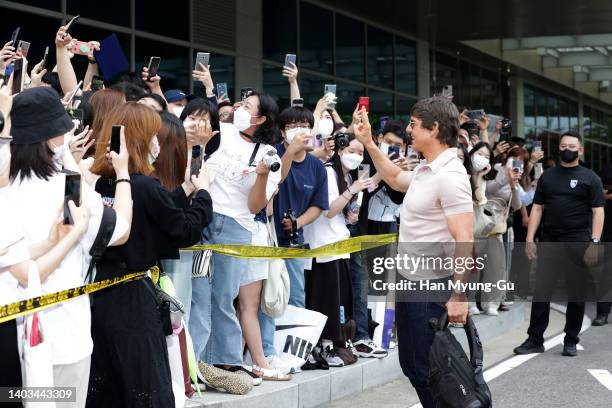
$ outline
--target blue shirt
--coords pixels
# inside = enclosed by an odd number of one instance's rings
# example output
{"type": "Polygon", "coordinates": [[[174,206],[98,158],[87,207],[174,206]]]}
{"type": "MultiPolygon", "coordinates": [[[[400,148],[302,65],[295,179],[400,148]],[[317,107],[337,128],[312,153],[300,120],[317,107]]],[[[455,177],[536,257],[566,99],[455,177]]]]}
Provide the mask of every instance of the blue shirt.
{"type": "MultiPolygon", "coordinates": [[[[279,191],[274,201],[274,218],[279,246],[289,246],[289,240],[287,239],[281,223],[283,216],[288,209],[292,209],[296,217],[300,216],[310,207],[315,206],[325,210],[329,209],[327,181],[327,174],[324,165],[320,160],[308,153],[302,162],[293,161],[289,172],[286,178],[279,186],[279,191]]],[[[281,156],[286,152],[283,143],[275,146],[279,156],[281,156]]],[[[300,228],[298,239],[299,243],[303,243],[303,232],[300,228]]]]}

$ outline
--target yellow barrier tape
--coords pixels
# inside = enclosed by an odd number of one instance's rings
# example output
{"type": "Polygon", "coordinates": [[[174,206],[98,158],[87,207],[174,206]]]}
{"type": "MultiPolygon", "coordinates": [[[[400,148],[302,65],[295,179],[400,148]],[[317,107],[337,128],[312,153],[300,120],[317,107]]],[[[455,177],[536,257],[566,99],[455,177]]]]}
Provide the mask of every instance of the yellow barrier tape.
{"type": "MultiPolygon", "coordinates": [[[[382,234],[378,235],[368,235],[351,238],[313,249],[256,246],[246,245],[210,244],[196,245],[180,251],[189,251],[210,250],[228,256],[244,258],[271,259],[302,258],[329,257],[371,249],[397,242],[397,234],[382,234]]],[[[0,323],[25,315],[46,309],[50,307],[85,294],[90,294],[115,285],[144,278],[147,273],[139,272],[82,286],[48,294],[6,305],[0,306],[0,323]]],[[[157,284],[160,272],[158,267],[154,266],[151,270],[152,280],[157,284]]]]}
{"type": "Polygon", "coordinates": [[[368,235],[354,237],[313,249],[243,245],[211,244],[196,245],[185,249],[181,249],[181,251],[191,251],[210,250],[224,255],[243,258],[272,259],[328,257],[357,252],[374,248],[390,244],[397,242],[397,234],[390,234],[368,235]]]}
{"type": "Polygon", "coordinates": [[[64,290],[9,304],[0,306],[0,323],[1,323],[32,313],[37,312],[66,301],[83,295],[93,293],[118,284],[141,279],[145,277],[145,273],[140,272],[126,275],[69,289],[64,290]]]}

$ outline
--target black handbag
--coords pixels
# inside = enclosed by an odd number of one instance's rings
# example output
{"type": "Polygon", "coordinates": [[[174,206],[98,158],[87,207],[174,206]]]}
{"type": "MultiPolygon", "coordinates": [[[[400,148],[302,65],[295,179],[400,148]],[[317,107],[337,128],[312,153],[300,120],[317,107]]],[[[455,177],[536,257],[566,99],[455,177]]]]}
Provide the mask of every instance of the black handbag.
{"type": "Polygon", "coordinates": [[[436,408],[492,408],[492,400],[491,393],[484,379],[482,370],[483,356],[483,349],[473,320],[468,316],[467,321],[464,327],[470,350],[470,358],[468,358],[457,340],[448,328],[448,316],[446,310],[439,319],[431,319],[430,324],[435,332],[435,337],[429,353],[430,369],[428,382],[429,390],[436,408]]]}

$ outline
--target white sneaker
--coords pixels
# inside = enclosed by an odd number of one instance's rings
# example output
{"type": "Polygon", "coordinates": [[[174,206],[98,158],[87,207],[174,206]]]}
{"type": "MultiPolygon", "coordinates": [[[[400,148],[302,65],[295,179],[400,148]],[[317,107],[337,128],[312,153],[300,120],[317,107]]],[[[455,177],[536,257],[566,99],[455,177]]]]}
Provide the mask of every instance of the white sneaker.
{"type": "Polygon", "coordinates": [[[494,306],[488,306],[485,313],[488,315],[493,316],[498,316],[498,307],[494,306]]]}
{"type": "Polygon", "coordinates": [[[469,313],[472,315],[480,315],[481,313],[480,309],[475,305],[471,305],[469,308],[469,313]]]}
{"type": "Polygon", "coordinates": [[[367,357],[382,358],[388,355],[387,351],[378,346],[371,340],[360,340],[356,342],[355,341],[354,346],[357,356],[362,357],[367,357]]]}
{"type": "Polygon", "coordinates": [[[297,373],[301,371],[298,367],[294,367],[290,364],[285,361],[281,358],[277,356],[266,357],[266,359],[269,365],[274,369],[276,369],[283,374],[287,375],[289,374],[293,374],[297,373]]]}
{"type": "Polygon", "coordinates": [[[330,367],[340,367],[344,366],[344,361],[337,355],[335,351],[331,346],[327,346],[322,352],[321,355],[327,362],[330,367]]]}

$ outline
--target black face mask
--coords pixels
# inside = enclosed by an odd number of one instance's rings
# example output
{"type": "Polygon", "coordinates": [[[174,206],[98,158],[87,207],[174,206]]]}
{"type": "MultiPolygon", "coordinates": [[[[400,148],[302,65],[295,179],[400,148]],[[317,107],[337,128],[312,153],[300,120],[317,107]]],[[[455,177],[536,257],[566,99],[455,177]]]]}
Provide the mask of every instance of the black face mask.
{"type": "Polygon", "coordinates": [[[560,159],[565,163],[570,163],[575,161],[578,157],[578,151],[574,151],[567,149],[565,149],[560,151],[560,159]]]}

